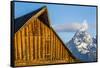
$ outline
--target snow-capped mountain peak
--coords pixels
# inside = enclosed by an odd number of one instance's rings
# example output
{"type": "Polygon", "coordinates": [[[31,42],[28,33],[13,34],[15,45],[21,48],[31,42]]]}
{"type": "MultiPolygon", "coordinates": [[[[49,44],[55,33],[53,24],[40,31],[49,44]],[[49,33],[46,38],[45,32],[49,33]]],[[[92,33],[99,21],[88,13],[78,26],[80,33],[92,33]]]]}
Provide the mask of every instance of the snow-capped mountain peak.
{"type": "Polygon", "coordinates": [[[84,31],[77,31],[74,37],[73,36],[74,45],[75,43],[77,50],[78,48],[78,51],[84,54],[88,53],[89,51],[88,52],[88,47],[92,42],[92,38],[90,34],[88,32],[84,31]]]}
{"type": "Polygon", "coordinates": [[[96,46],[97,42],[96,44],[96,38],[94,38],[85,30],[81,30],[80,28],[80,30],[76,32],[73,38],[67,43],[67,47],[71,50],[71,52],[79,58],[85,60],[83,61],[88,61],[89,60],[90,61],[94,61],[96,58],[96,46]],[[84,56],[85,58],[85,59],[83,58],[84,56]],[[87,60],[86,58],[87,58],[89,59],[87,60]]]}

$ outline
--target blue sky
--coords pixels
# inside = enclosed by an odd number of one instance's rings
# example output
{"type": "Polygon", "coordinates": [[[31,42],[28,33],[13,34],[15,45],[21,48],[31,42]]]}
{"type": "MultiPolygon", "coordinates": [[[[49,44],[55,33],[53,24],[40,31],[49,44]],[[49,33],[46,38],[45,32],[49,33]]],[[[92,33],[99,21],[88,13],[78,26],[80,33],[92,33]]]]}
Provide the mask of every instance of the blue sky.
{"type": "MultiPolygon", "coordinates": [[[[95,36],[96,34],[96,27],[95,29],[96,25],[95,27],[96,23],[96,7],[83,6],[67,5],[48,4],[38,3],[33,3],[19,2],[15,2],[15,18],[17,18],[26,14],[39,8],[43,6],[47,6],[50,20],[51,25],[55,30],[56,25],[69,24],[71,23],[72,24],[77,22],[78,23],[82,24],[84,20],[86,20],[89,26],[88,31],[92,36],[95,36]]],[[[69,32],[71,31],[60,32],[56,31],[57,33],[64,42],[65,43],[69,41],[73,36],[75,33],[74,31],[72,32],[73,31],[69,32]]],[[[67,25],[66,26],[67,28],[67,25]]]]}

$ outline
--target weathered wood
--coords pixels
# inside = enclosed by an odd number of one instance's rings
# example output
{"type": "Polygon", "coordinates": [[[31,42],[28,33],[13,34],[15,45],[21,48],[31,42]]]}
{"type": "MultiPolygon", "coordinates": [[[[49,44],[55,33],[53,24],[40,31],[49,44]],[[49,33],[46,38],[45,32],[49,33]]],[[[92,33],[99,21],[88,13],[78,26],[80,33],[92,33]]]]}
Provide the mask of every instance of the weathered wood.
{"type": "MultiPolygon", "coordinates": [[[[71,53],[69,53],[69,51],[63,46],[65,46],[58,37],[52,29],[53,28],[49,27],[37,18],[36,18],[38,15],[35,17],[33,16],[30,20],[26,22],[27,24],[22,27],[24,28],[22,28],[14,34],[16,35],[14,37],[15,45],[14,43],[15,49],[15,65],[18,66],[34,65],[49,64],[64,63],[69,63],[76,62],[78,61],[74,58],[73,57],[71,53]]],[[[43,9],[42,13],[44,11],[43,9]]]]}

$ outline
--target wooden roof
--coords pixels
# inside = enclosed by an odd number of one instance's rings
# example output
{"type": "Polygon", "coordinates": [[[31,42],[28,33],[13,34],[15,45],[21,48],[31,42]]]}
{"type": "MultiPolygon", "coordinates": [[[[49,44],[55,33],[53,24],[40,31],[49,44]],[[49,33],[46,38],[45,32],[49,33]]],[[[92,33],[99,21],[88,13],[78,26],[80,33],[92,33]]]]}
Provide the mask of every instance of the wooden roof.
{"type": "Polygon", "coordinates": [[[41,10],[46,9],[47,10],[46,6],[44,6],[40,8],[27,14],[22,16],[15,19],[14,20],[14,33],[16,33],[28,20],[33,16],[38,17],[38,19],[48,26],[50,25],[49,22],[48,15],[47,11],[42,12],[44,11],[41,10]]]}

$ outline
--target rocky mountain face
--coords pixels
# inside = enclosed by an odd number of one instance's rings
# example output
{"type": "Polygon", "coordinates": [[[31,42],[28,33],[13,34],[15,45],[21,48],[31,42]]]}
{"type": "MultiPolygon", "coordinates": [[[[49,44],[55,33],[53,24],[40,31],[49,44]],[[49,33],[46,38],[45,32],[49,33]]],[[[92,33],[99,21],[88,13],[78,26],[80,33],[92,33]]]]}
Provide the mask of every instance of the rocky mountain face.
{"type": "Polygon", "coordinates": [[[96,55],[97,45],[96,47],[97,43],[96,37],[92,37],[87,31],[83,30],[80,29],[80,30],[76,32],[74,36],[66,45],[70,50],[76,58],[78,58],[83,61],[89,62],[92,61],[96,61],[96,59],[97,53],[96,55]]]}

